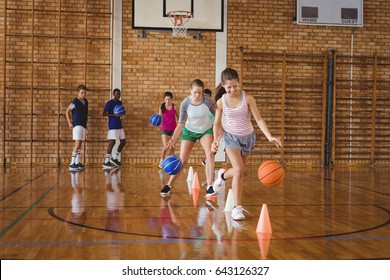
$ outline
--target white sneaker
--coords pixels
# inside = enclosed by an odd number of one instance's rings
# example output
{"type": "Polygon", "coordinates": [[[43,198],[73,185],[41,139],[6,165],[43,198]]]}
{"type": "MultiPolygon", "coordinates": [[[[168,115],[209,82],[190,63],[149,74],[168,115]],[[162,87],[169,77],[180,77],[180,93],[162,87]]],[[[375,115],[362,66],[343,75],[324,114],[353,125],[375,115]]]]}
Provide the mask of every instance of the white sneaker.
{"type": "Polygon", "coordinates": [[[219,170],[217,176],[217,177],[214,182],[213,187],[214,189],[218,189],[218,187],[220,187],[223,181],[222,176],[222,174],[226,172],[226,170],[222,168],[222,169],[219,170]]]}
{"type": "Polygon", "coordinates": [[[163,159],[160,159],[159,164],[159,168],[163,168],[163,159]]]}
{"type": "Polygon", "coordinates": [[[246,229],[247,227],[242,223],[236,222],[238,221],[233,220],[232,223],[232,227],[238,232],[240,232],[246,229]]]}
{"type": "Polygon", "coordinates": [[[245,220],[245,214],[244,216],[243,211],[249,212],[248,211],[244,209],[242,205],[237,205],[232,209],[231,216],[233,220],[240,221],[245,220]]]}

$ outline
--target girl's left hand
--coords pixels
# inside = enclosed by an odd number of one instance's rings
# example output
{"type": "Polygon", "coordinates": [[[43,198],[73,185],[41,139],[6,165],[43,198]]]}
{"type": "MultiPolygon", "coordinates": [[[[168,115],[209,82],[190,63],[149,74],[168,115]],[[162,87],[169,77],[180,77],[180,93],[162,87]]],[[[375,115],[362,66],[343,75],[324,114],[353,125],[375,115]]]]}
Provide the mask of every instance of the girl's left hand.
{"type": "Polygon", "coordinates": [[[171,149],[175,148],[175,145],[176,141],[171,138],[168,142],[167,145],[167,149],[171,149]]]}
{"type": "Polygon", "coordinates": [[[219,143],[222,137],[222,135],[219,135],[217,138],[217,140],[214,140],[211,146],[211,151],[215,153],[218,151],[219,147],[219,143]]]}
{"type": "Polygon", "coordinates": [[[269,142],[274,143],[278,148],[282,147],[282,144],[280,139],[278,138],[280,137],[270,137],[269,142]]]}
{"type": "Polygon", "coordinates": [[[219,142],[218,141],[214,141],[211,146],[211,150],[214,154],[215,153],[218,151],[219,146],[219,142]]]}

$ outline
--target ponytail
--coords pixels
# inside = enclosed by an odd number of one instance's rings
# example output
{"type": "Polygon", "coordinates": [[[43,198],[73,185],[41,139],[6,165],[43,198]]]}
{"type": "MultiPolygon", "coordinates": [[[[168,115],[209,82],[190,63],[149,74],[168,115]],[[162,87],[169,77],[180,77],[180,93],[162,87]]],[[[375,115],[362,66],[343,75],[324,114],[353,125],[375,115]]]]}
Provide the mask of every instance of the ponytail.
{"type": "Polygon", "coordinates": [[[166,109],[165,106],[165,102],[163,103],[162,104],[160,108],[162,113],[164,113],[166,109]]]}
{"type": "Polygon", "coordinates": [[[225,88],[221,85],[223,84],[221,83],[216,87],[215,91],[216,93],[215,98],[215,102],[217,102],[226,92],[225,88]]]}

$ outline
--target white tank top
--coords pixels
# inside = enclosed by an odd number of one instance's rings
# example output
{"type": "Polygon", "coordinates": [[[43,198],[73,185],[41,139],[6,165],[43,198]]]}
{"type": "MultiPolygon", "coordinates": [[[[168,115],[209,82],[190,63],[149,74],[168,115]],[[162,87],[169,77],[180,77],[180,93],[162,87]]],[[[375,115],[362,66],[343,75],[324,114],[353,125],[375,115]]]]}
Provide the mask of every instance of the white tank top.
{"type": "Polygon", "coordinates": [[[223,126],[224,130],[229,133],[238,136],[246,136],[252,134],[254,130],[251,121],[251,116],[249,108],[246,101],[246,96],[244,91],[241,92],[241,105],[236,108],[229,108],[227,102],[225,93],[222,97],[223,111],[226,121],[223,126]]]}

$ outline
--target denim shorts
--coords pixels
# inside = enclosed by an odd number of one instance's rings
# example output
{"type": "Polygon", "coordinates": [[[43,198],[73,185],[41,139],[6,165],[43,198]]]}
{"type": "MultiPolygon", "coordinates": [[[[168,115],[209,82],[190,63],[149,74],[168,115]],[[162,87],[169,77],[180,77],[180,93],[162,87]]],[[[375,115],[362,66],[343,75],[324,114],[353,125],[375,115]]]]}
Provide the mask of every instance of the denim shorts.
{"type": "Polygon", "coordinates": [[[223,138],[225,142],[225,146],[229,148],[240,150],[242,156],[248,156],[255,145],[256,137],[255,132],[249,135],[245,136],[237,136],[229,133],[225,131],[223,137],[223,138]]]}

